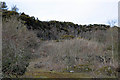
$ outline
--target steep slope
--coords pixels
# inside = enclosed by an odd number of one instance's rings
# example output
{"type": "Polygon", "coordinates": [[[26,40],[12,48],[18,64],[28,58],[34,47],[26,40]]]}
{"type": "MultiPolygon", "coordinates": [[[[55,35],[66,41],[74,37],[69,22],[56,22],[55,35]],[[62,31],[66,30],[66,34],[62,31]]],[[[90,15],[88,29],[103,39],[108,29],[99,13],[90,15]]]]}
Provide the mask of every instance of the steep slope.
{"type": "MultiPolygon", "coordinates": [[[[75,24],[71,22],[67,22],[51,21],[42,21],[38,20],[38,17],[36,20],[34,16],[30,17],[31,16],[27,15],[24,13],[19,14],[19,13],[12,11],[6,11],[4,12],[3,13],[3,17],[7,17],[8,18],[12,15],[17,15],[15,16],[19,18],[17,19],[21,19],[25,25],[26,25],[29,30],[33,30],[36,31],[37,36],[43,40],[54,40],[52,39],[57,40],[59,39],[70,38],[68,39],[80,36],[84,38],[84,36],[85,38],[84,33],[86,33],[86,32],[91,34],[92,33],[96,31],[100,30],[104,31],[110,28],[110,26],[102,24],[98,24],[82,25],[75,24]]],[[[91,39],[90,37],[89,39],[91,39]]]]}
{"type": "MultiPolygon", "coordinates": [[[[17,65],[13,62],[10,63],[15,65],[9,68],[11,69],[8,72],[12,73],[17,68],[18,72],[17,75],[19,72],[19,66],[21,70],[22,70],[20,63],[22,63],[26,62],[24,71],[25,70],[32,70],[34,74],[34,69],[37,70],[51,71],[64,72],[71,72],[79,73],[83,72],[90,73],[92,76],[94,71],[99,74],[100,71],[104,74],[109,76],[117,74],[113,71],[118,65],[117,66],[118,54],[117,55],[118,47],[118,27],[115,27],[111,28],[110,26],[106,25],[99,24],[89,25],[80,25],[69,22],[49,21],[41,21],[23,13],[22,14],[12,11],[4,11],[3,14],[3,20],[5,20],[3,28],[4,52],[4,59],[6,59],[6,56],[12,54],[11,58],[17,63],[17,61],[19,65],[17,65]],[[13,56],[17,53],[17,58],[13,56]],[[10,45],[10,48],[6,47],[10,45]],[[14,70],[12,67],[16,68],[14,70]],[[11,53],[9,52],[14,51],[11,53]],[[10,49],[11,51],[8,50],[10,49]],[[13,69],[12,71],[11,68],[13,69]],[[106,71],[107,68],[107,73],[106,71]]],[[[9,59],[4,65],[5,69],[9,64],[9,59]]],[[[7,71],[5,72],[7,75],[7,71]]]]}

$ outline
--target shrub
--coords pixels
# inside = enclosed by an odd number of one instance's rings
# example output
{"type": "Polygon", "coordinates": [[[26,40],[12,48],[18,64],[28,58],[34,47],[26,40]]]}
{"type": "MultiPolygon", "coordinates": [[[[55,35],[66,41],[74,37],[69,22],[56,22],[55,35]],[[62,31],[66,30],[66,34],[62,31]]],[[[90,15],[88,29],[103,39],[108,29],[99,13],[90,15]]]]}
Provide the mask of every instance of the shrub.
{"type": "Polygon", "coordinates": [[[3,38],[3,42],[2,51],[3,55],[2,60],[3,58],[2,62],[3,60],[2,70],[5,78],[6,77],[13,77],[10,75],[17,75],[15,76],[22,75],[25,73],[26,69],[29,64],[29,59],[32,57],[33,53],[32,55],[32,50],[36,47],[37,47],[36,43],[37,38],[35,37],[36,35],[32,32],[27,30],[26,26],[23,24],[22,24],[20,20],[18,20],[16,16],[12,16],[12,17],[8,19],[9,18],[3,18],[3,32],[2,30],[3,38]]]}
{"type": "Polygon", "coordinates": [[[18,12],[12,11],[5,11],[2,13],[2,17],[5,18],[10,18],[11,15],[17,15],[18,17],[19,13],[18,12]]]}
{"type": "Polygon", "coordinates": [[[71,70],[75,72],[81,73],[82,72],[91,72],[93,70],[88,66],[90,65],[79,65],[75,66],[69,67],[63,70],[65,72],[70,72],[71,70]]]}
{"type": "Polygon", "coordinates": [[[65,35],[61,36],[61,39],[73,39],[75,37],[72,35],[65,35]]]}
{"type": "Polygon", "coordinates": [[[104,66],[100,68],[96,71],[98,72],[96,73],[101,74],[99,73],[110,76],[115,76],[116,74],[115,69],[113,67],[109,66],[104,66]]]}

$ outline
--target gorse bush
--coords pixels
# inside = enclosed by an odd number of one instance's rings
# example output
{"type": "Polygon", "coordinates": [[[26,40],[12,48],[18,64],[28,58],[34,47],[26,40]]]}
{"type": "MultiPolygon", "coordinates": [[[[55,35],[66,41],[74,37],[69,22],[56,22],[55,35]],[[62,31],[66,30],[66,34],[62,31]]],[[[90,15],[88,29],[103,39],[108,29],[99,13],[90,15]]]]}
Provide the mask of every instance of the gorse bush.
{"type": "Polygon", "coordinates": [[[15,76],[22,75],[25,73],[27,66],[28,68],[29,63],[29,59],[31,59],[33,54],[32,55],[32,50],[36,48],[37,46],[36,41],[37,43],[37,38],[35,34],[32,32],[27,30],[26,26],[19,20],[18,20],[16,16],[15,15],[13,16],[12,17],[8,19],[9,18],[3,18],[3,32],[2,30],[3,38],[3,45],[2,49],[3,53],[2,60],[3,58],[2,62],[3,60],[2,70],[5,77],[13,77],[10,75],[17,75],[15,76]]]}
{"type": "MultiPolygon", "coordinates": [[[[26,25],[27,29],[31,30],[35,30],[39,31],[37,33],[38,37],[46,40],[55,39],[57,39],[55,40],[62,38],[60,37],[66,35],[70,35],[77,36],[83,34],[85,37],[84,33],[90,33],[91,35],[91,32],[94,32],[98,30],[98,31],[100,30],[101,32],[106,30],[109,29],[110,26],[101,24],[87,25],[81,25],[75,24],[71,22],[67,22],[53,21],[40,21],[39,19],[34,17],[35,16],[30,16],[26,14],[23,12],[24,13],[20,13],[13,11],[6,11],[8,10],[4,11],[2,16],[5,17],[9,18],[12,15],[17,15],[20,20],[22,20],[24,25],[26,25]]],[[[100,41],[102,41],[101,39],[100,41]]]]}
{"type": "Polygon", "coordinates": [[[19,13],[18,13],[14,11],[4,11],[2,15],[3,18],[9,18],[14,15],[19,16],[19,13]]]}
{"type": "Polygon", "coordinates": [[[71,39],[75,37],[72,35],[64,35],[60,37],[62,38],[60,39],[71,39]]]}

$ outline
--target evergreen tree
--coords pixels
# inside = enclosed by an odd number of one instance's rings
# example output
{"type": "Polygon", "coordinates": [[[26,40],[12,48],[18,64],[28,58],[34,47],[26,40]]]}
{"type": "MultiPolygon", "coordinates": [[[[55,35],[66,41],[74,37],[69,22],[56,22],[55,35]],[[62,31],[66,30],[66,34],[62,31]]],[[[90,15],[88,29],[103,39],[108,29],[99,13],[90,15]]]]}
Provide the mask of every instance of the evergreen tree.
{"type": "Polygon", "coordinates": [[[5,10],[7,9],[7,6],[5,2],[0,2],[0,9],[5,10]]]}

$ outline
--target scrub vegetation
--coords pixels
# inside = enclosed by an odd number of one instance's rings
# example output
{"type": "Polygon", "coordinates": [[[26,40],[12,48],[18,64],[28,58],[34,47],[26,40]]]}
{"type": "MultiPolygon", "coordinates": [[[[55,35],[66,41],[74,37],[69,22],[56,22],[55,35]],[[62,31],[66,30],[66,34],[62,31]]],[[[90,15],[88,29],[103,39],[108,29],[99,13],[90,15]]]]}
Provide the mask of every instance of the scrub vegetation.
{"type": "Polygon", "coordinates": [[[118,56],[119,46],[118,36],[119,34],[119,27],[116,26],[112,27],[108,26],[110,25],[99,24],[79,25],[71,22],[49,21],[41,21],[34,17],[35,16],[30,16],[24,13],[19,13],[17,12],[18,8],[14,6],[11,11],[6,8],[6,4],[2,2],[3,5],[1,9],[2,9],[2,35],[3,33],[2,40],[2,56],[2,66],[3,76],[9,78],[17,77],[18,78],[25,78],[23,77],[30,78],[108,78],[117,77],[120,70],[120,67],[118,66],[119,54],[118,56]]]}

